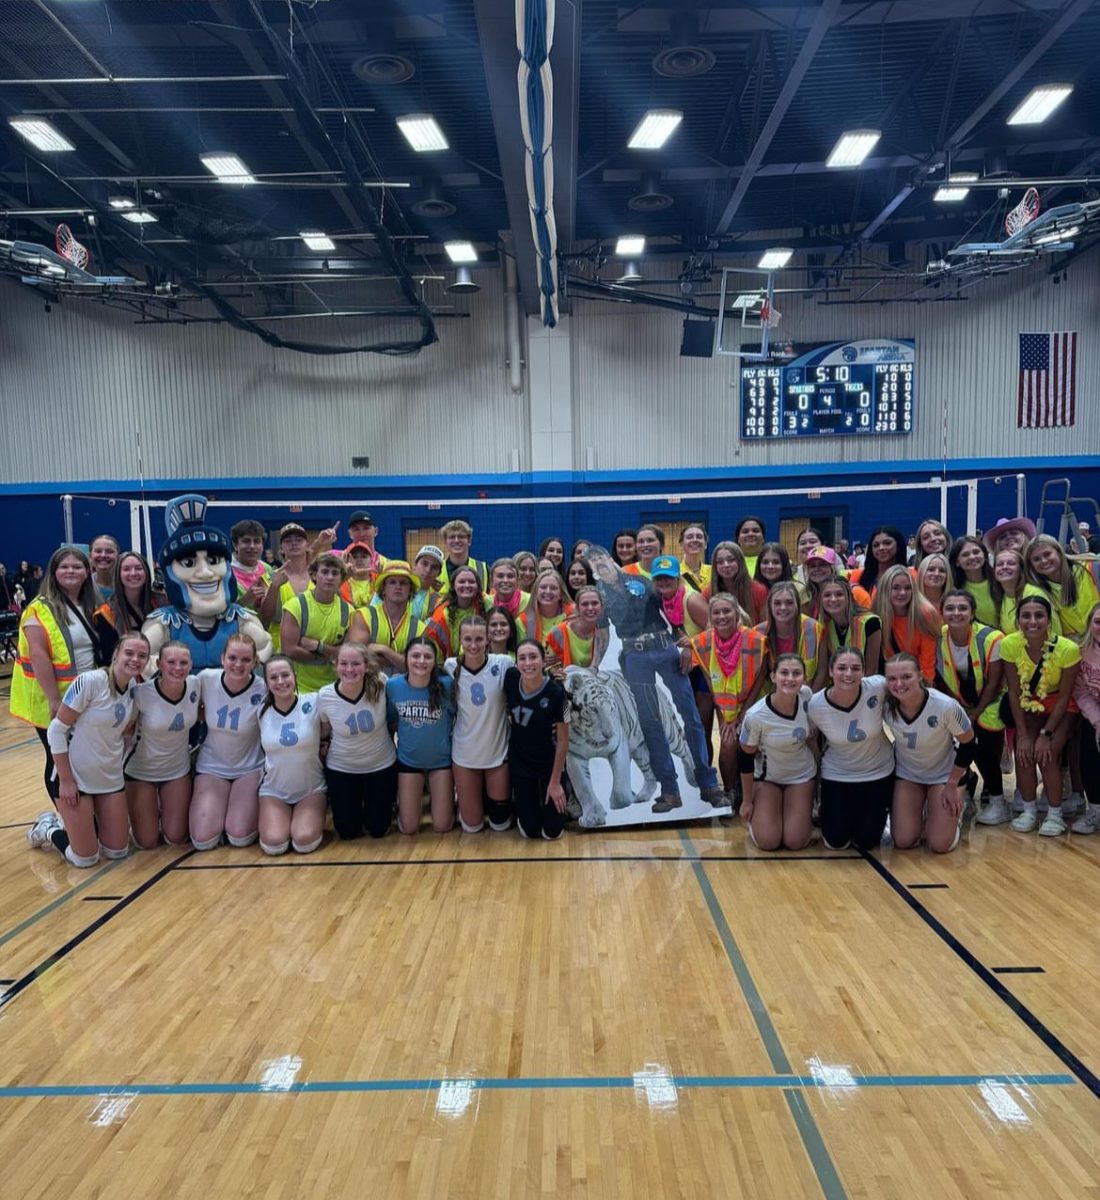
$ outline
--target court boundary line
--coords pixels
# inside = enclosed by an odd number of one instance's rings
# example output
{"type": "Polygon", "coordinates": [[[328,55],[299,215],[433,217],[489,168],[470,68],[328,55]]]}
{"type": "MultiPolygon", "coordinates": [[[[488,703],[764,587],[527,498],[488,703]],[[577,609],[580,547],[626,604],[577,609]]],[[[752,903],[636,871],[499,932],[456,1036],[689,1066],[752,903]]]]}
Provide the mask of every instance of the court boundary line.
{"type": "Polygon", "coordinates": [[[75,885],[27,917],[7,931],[0,935],[0,945],[1,947],[51,913],[78,893],[84,890],[117,866],[121,860],[112,860],[81,882],[75,885]]]}
{"type": "Polygon", "coordinates": [[[395,1079],[303,1080],[274,1085],[257,1081],[211,1081],[170,1083],[136,1082],[113,1084],[39,1084],[0,1086],[0,1099],[105,1096],[272,1095],[310,1095],[340,1093],[430,1092],[447,1088],[466,1088],[473,1091],[549,1090],[645,1090],[647,1086],[716,1090],[786,1090],[853,1093],[865,1088],[967,1088],[989,1084],[1020,1087],[1079,1086],[1071,1074],[1047,1073],[1025,1074],[991,1072],[986,1074],[952,1075],[855,1075],[841,1083],[822,1077],[800,1074],[691,1076],[640,1073],[634,1076],[438,1077],[395,1079]]]}
{"type": "Polygon", "coordinates": [[[912,892],[896,878],[886,865],[867,851],[860,851],[861,855],[879,876],[963,962],[1067,1068],[1100,1101],[1100,1078],[1029,1008],[954,934],[922,904],[912,892]]]}
{"type": "MultiPolygon", "coordinates": [[[[198,852],[190,849],[146,879],[131,892],[75,935],[61,947],[39,962],[0,994],[0,1011],[7,1007],[17,996],[55,965],[87,940],[105,924],[148,891],[175,869],[178,864],[198,852]]],[[[88,886],[103,872],[98,872],[80,887],[88,886]]],[[[107,869],[122,860],[115,860],[107,869]]]]}
{"type": "Polygon", "coordinates": [[[697,861],[746,862],[756,863],[814,861],[860,861],[859,854],[836,853],[815,855],[794,853],[786,855],[630,855],[563,855],[539,857],[512,856],[432,859],[360,859],[339,861],[292,858],[244,862],[210,863],[195,862],[179,868],[182,872],[197,871],[329,868],[356,867],[373,867],[438,866],[547,863],[620,862],[668,862],[689,864],[697,861]]]}
{"type": "MultiPolygon", "coordinates": [[[[687,830],[680,829],[679,838],[686,851],[691,854],[692,870],[729,963],[773,1069],[777,1074],[792,1075],[791,1064],[765,1004],[735,938],[705,869],[705,860],[699,856],[687,830]]],[[[825,1200],[847,1200],[847,1193],[818,1126],[801,1090],[790,1087],[781,1089],[800,1139],[825,1200]]]]}

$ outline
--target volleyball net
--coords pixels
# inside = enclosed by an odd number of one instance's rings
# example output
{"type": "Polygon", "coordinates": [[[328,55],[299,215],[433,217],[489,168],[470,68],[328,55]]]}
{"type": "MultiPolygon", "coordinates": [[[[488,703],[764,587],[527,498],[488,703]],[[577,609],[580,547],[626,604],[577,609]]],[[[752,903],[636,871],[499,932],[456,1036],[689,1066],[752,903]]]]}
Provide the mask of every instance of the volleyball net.
{"type": "MultiPolygon", "coordinates": [[[[249,495],[213,496],[209,501],[209,522],[227,532],[237,521],[251,517],[266,529],[268,545],[277,552],[279,528],[296,521],[311,535],[340,521],[336,546],[347,546],[349,517],[355,510],[366,510],[379,528],[376,546],[386,557],[412,559],[423,544],[443,545],[441,527],[452,518],[464,519],[474,528],[472,556],[485,561],[524,550],[535,551],[549,537],[561,538],[567,550],[579,539],[610,546],[617,531],[652,523],[664,531],[667,552],[677,553],[680,535],[688,525],[703,525],[711,546],[731,537],[740,518],[751,515],[764,521],[767,540],[781,542],[795,558],[798,533],[812,526],[829,546],[846,538],[850,547],[867,541],[873,528],[890,525],[911,536],[923,520],[939,519],[954,535],[991,528],[998,518],[1026,515],[1026,476],[1007,474],[953,479],[865,483],[859,480],[817,487],[744,488],[726,487],[658,491],[567,494],[487,494],[488,488],[469,495],[358,497],[350,493],[319,498],[275,499],[249,495]]],[[[164,509],[171,495],[154,497],[62,496],[66,541],[86,545],[100,533],[110,533],[121,545],[153,558],[165,540],[164,509]]],[[[201,480],[190,485],[181,482],[175,494],[204,490],[201,480]]],[[[508,490],[494,484],[493,493],[508,490]]]]}

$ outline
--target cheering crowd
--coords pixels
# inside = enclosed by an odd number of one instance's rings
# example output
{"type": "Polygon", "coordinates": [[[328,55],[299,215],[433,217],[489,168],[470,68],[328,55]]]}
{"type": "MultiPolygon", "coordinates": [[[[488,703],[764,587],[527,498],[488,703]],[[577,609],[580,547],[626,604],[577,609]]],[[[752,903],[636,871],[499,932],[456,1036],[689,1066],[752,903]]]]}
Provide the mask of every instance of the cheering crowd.
{"type": "MultiPolygon", "coordinates": [[[[889,525],[872,530],[862,564],[808,528],[798,536],[794,562],[758,517],[746,516],[714,546],[701,524],[684,527],[674,548],[656,524],[621,530],[608,548],[549,537],[538,548],[485,562],[473,557],[471,525],[453,519],[408,562],[381,555],[371,514],[359,510],[349,519],[350,546],[335,550],[338,525],[313,537],[293,521],[277,532],[279,566],[265,561],[268,533],[258,521],[242,520],[231,531],[232,555],[208,552],[244,607],[257,616],[259,637],[233,632],[220,648],[220,665],[197,669],[187,640],[165,640],[153,664],[143,625],[165,602],[147,560],[101,535],[89,547],[60,546],[21,615],[10,710],[37,728],[45,753],[44,785],[54,806],[27,831],[31,847],[54,847],[78,868],[164,843],[207,849],[258,843],[266,854],[309,853],[322,845],[328,813],[339,838],[418,833],[427,810],[435,832],[517,829],[523,837],[557,839],[573,814],[568,773],[571,673],[621,670],[657,769],[655,687],[667,688],[678,710],[703,801],[739,812],[755,845],[766,850],[807,846],[816,821],[828,848],[926,845],[940,853],[955,848],[968,804],[979,823],[1052,837],[1100,830],[1100,560],[1072,555],[1022,517],[955,538],[938,520],[924,520],[911,540],[889,525]]],[[[652,811],[670,813],[682,805],[671,763],[652,811]]]]}

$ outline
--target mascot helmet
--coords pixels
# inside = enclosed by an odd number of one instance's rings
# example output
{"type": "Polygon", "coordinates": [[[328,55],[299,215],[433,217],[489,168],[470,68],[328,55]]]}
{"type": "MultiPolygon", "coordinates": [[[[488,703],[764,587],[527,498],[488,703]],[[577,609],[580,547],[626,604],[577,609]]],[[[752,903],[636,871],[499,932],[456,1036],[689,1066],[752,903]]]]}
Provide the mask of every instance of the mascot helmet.
{"type": "Polygon", "coordinates": [[[238,592],[236,579],[229,567],[232,555],[232,545],[224,532],[207,524],[206,517],[208,502],[205,496],[192,493],[173,498],[166,506],[165,521],[168,539],[159,552],[158,562],[164,572],[165,586],[170,605],[189,611],[193,606],[190,585],[176,574],[175,565],[184,560],[192,560],[201,551],[208,562],[222,573],[220,589],[224,600],[223,608],[234,602],[238,592]]]}

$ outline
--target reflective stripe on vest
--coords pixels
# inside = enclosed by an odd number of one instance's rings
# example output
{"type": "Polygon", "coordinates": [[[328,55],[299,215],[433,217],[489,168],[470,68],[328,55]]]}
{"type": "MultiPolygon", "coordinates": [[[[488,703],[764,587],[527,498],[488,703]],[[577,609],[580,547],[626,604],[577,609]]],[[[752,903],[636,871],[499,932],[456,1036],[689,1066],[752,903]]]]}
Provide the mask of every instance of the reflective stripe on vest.
{"type": "Polygon", "coordinates": [[[834,652],[842,648],[859,650],[861,654],[866,654],[867,640],[866,628],[869,620],[875,614],[865,613],[852,616],[848,628],[848,639],[845,643],[841,643],[835,625],[831,620],[827,622],[827,635],[830,652],[834,652]]]}
{"type": "MultiPolygon", "coordinates": [[[[821,646],[821,623],[807,616],[801,616],[796,652],[803,663],[807,680],[811,680],[816,672],[821,646]]],[[[766,623],[755,626],[755,631],[766,639],[766,631],[767,627],[766,623]]]]}
{"type": "Polygon", "coordinates": [[[767,651],[766,640],[755,629],[742,628],[742,648],[737,667],[731,676],[723,673],[717,657],[712,630],[707,630],[691,639],[694,661],[707,675],[716,708],[725,722],[735,722],[762,671],[767,651]]]}
{"type": "Polygon", "coordinates": [[[424,627],[423,622],[414,618],[410,604],[405,610],[395,631],[383,607],[372,607],[363,611],[369,612],[370,642],[381,642],[396,652],[403,653],[412,638],[420,635],[424,627]]]}
{"type": "Polygon", "coordinates": [[[591,665],[594,651],[595,637],[586,639],[575,633],[568,622],[564,622],[550,631],[546,638],[546,648],[557,657],[563,667],[574,665],[586,667],[591,665]]]}
{"type": "Polygon", "coordinates": [[[54,678],[61,696],[76,676],[70,635],[67,626],[60,625],[44,601],[35,599],[25,610],[20,621],[18,637],[18,655],[13,666],[11,682],[10,708],[11,714],[40,728],[46,728],[50,722],[49,701],[36,675],[30,656],[30,649],[25,627],[28,619],[33,616],[47,637],[54,678]]]}
{"type": "MultiPolygon", "coordinates": [[[[1000,630],[990,626],[975,623],[971,625],[968,647],[968,653],[974,676],[974,685],[979,698],[984,688],[992,649],[1004,636],[1000,630]]],[[[950,646],[948,626],[944,625],[937,643],[936,654],[936,674],[951,695],[965,705],[961,689],[961,679],[950,646]]],[[[990,731],[999,731],[1006,728],[999,711],[1003,689],[977,718],[978,725],[990,731]]]]}

